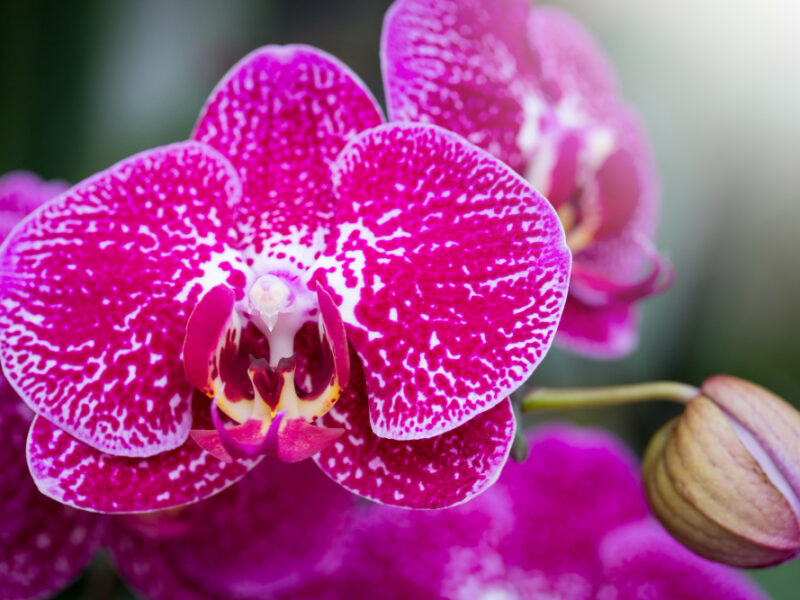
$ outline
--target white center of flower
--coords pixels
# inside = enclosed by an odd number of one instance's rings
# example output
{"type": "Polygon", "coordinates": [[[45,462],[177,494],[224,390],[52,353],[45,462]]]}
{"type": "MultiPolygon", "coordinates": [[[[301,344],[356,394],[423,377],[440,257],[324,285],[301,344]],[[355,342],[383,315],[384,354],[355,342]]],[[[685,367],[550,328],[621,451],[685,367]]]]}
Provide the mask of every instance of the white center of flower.
{"type": "Polygon", "coordinates": [[[270,331],[274,328],[280,313],[290,311],[293,303],[293,295],[290,288],[282,278],[272,274],[266,274],[260,276],[254,283],[249,292],[249,296],[252,308],[257,311],[264,323],[270,331]]]}
{"type": "Polygon", "coordinates": [[[315,312],[317,308],[316,294],[311,291],[300,275],[284,268],[276,268],[257,277],[247,292],[249,307],[248,316],[253,324],[266,336],[270,347],[270,363],[274,368],[281,358],[287,358],[294,354],[294,340],[297,333],[306,321],[316,321],[315,312]]]}

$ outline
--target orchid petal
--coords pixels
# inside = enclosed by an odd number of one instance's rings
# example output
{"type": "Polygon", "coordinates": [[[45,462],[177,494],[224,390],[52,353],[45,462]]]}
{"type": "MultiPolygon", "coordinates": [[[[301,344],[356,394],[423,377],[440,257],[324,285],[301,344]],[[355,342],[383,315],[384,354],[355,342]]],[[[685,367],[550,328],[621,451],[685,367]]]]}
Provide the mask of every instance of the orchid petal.
{"type": "Polygon", "coordinates": [[[0,376],[0,466],[0,515],[0,598],[12,600],[50,596],[64,587],[86,567],[99,544],[100,534],[95,515],[59,504],[40,494],[28,474],[24,458],[25,434],[33,416],[6,381],[0,376]]]}
{"type": "Polygon", "coordinates": [[[455,429],[499,403],[528,378],[548,350],[560,318],[566,294],[570,263],[560,222],[549,204],[506,166],[452,133],[426,125],[392,124],[370,130],[352,141],[333,167],[337,194],[341,199],[337,215],[339,232],[314,270],[314,276],[337,294],[343,319],[349,325],[348,336],[365,364],[372,429],[379,436],[395,439],[423,439],[455,429]]]}
{"type": "Polygon", "coordinates": [[[370,425],[363,367],[359,357],[352,351],[350,383],[330,412],[320,419],[323,426],[342,427],[346,432],[338,441],[314,456],[314,460],[325,473],[348,490],[377,502],[411,508],[442,508],[464,502],[491,486],[499,475],[507,459],[515,428],[510,402],[506,399],[454,430],[429,439],[400,441],[377,437],[370,425]]]}
{"type": "MultiPolygon", "coordinates": [[[[41,417],[36,417],[29,433],[27,449],[29,466],[35,482],[41,492],[64,504],[96,512],[129,513],[163,510],[193,503],[218,493],[240,479],[258,463],[259,459],[224,462],[204,450],[191,438],[180,447],[149,458],[112,456],[103,453],[80,441],[41,417]]],[[[210,428],[208,401],[198,392],[195,397],[194,422],[199,427],[210,428]]]]}
{"type": "Polygon", "coordinates": [[[141,534],[141,529],[118,526],[112,531],[109,544],[112,557],[123,576],[135,589],[151,600],[230,598],[273,598],[284,592],[289,593],[317,573],[336,570],[341,560],[339,544],[346,537],[356,497],[331,482],[310,462],[288,465],[269,458],[238,484],[209,500],[188,508],[195,526],[182,534],[165,539],[153,539],[141,534]]]}
{"type": "Polygon", "coordinates": [[[0,240],[6,237],[16,224],[24,217],[45,202],[65,191],[69,187],[67,183],[60,181],[43,181],[35,174],[23,171],[16,171],[3,175],[0,179],[0,240]]]}
{"type": "Polygon", "coordinates": [[[192,137],[217,149],[232,161],[243,182],[243,199],[236,209],[242,248],[246,248],[258,259],[269,257],[292,262],[301,270],[307,268],[321,251],[324,236],[330,226],[335,204],[331,186],[329,166],[348,139],[357,133],[382,122],[380,110],[366,87],[351,70],[331,55],[306,45],[261,47],[245,57],[228,72],[212,93],[202,112],[192,137]]]}
{"type": "Polygon", "coordinates": [[[384,20],[381,47],[382,68],[390,119],[432,123],[464,135],[469,141],[489,151],[516,170],[521,170],[527,157],[518,144],[518,135],[526,121],[525,98],[536,85],[537,65],[528,44],[526,26],[530,13],[529,3],[524,0],[500,0],[490,3],[477,0],[399,0],[392,5],[384,20]]]}
{"type": "Polygon", "coordinates": [[[674,540],[653,519],[646,519],[619,528],[608,535],[598,551],[604,571],[606,583],[598,593],[597,600],[637,600],[644,597],[660,600],[670,600],[676,598],[683,600],[706,600],[710,598],[723,598],[727,600],[767,600],[767,596],[751,581],[744,575],[722,565],[698,557],[674,540]]]}
{"type": "Polygon", "coordinates": [[[138,154],[81,183],[36,211],[6,239],[0,267],[0,355],[11,384],[36,412],[81,441],[107,453],[124,456],[149,456],[178,447],[186,440],[191,424],[190,403],[192,388],[184,376],[180,356],[187,317],[203,289],[221,281],[243,277],[225,243],[232,230],[226,217],[241,195],[237,176],[225,159],[213,149],[188,141],[138,154]]]}

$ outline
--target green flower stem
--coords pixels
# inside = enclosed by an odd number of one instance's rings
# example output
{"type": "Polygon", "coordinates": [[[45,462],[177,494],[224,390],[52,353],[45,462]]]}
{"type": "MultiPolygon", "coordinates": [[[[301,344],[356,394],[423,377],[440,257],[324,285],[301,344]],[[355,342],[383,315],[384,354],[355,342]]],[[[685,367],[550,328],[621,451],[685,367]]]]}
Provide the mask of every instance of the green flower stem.
{"type": "Polygon", "coordinates": [[[583,388],[531,388],[519,397],[520,406],[523,413],[546,410],[567,410],[622,405],[650,401],[671,401],[685,404],[701,393],[698,388],[683,383],[664,381],[614,386],[583,388]]]}

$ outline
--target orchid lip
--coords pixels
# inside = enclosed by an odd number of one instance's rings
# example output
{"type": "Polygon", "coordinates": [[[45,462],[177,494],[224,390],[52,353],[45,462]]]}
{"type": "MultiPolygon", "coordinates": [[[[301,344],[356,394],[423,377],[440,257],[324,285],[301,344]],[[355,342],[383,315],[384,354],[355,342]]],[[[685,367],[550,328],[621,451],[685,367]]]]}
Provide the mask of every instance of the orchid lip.
{"type": "Polygon", "coordinates": [[[347,384],[349,377],[349,357],[343,321],[329,294],[320,287],[313,293],[298,276],[287,272],[274,271],[260,275],[246,292],[247,308],[237,305],[233,291],[222,284],[211,289],[199,302],[189,319],[184,347],[184,365],[187,376],[193,384],[213,399],[211,415],[215,430],[193,430],[192,437],[196,443],[223,461],[269,454],[291,461],[301,460],[315,454],[339,437],[341,430],[318,427],[314,422],[330,410],[347,384]],[[320,351],[316,361],[309,360],[305,370],[299,374],[295,349],[298,333],[304,325],[315,320],[319,323],[320,351]],[[304,380],[305,387],[298,386],[297,380],[304,380]]]}

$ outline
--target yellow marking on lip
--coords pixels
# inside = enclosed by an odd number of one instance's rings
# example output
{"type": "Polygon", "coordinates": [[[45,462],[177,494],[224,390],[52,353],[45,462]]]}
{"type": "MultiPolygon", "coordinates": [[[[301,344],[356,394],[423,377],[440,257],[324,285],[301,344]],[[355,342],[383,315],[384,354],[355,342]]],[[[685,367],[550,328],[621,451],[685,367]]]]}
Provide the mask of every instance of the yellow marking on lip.
{"type": "Polygon", "coordinates": [[[214,396],[214,400],[220,410],[229,417],[239,423],[242,423],[253,417],[254,409],[252,400],[242,400],[234,403],[230,401],[222,394],[214,396]]]}

